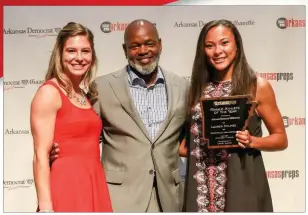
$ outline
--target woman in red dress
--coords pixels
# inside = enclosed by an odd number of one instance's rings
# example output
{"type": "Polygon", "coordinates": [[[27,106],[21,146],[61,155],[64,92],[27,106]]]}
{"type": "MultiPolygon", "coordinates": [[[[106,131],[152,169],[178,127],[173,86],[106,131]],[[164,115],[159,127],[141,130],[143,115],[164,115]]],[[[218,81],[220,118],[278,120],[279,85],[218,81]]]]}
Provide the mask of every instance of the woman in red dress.
{"type": "Polygon", "coordinates": [[[94,48],[94,40],[92,32],[81,24],[70,22],[59,33],[50,59],[48,71],[43,85],[39,88],[34,97],[31,106],[31,127],[34,144],[33,171],[38,201],[38,207],[37,211],[44,212],[112,212],[111,202],[103,168],[100,160],[99,139],[102,128],[102,123],[92,107],[97,95],[95,85],[92,81],[97,63],[97,59],[94,48]],[[54,142],[58,143],[61,150],[59,156],[50,169],[49,162],[49,154],[54,142]]]}

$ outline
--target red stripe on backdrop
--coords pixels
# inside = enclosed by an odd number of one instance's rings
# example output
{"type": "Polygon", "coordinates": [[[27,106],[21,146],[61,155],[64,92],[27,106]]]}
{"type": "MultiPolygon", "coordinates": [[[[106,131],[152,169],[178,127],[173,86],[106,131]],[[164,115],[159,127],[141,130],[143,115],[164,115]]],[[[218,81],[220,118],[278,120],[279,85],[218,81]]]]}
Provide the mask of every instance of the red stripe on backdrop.
{"type": "MultiPolygon", "coordinates": [[[[3,26],[4,18],[3,7],[6,6],[159,6],[171,3],[178,0],[65,0],[10,0],[1,0],[0,7],[0,17],[2,21],[0,23],[0,28],[3,32],[3,26]]],[[[3,40],[3,34],[1,32],[0,41],[0,77],[3,77],[3,40]]]]}
{"type": "Polygon", "coordinates": [[[0,19],[3,21],[0,21],[0,28],[2,31],[2,33],[0,35],[0,78],[4,77],[3,76],[3,69],[4,71],[3,62],[3,55],[4,57],[3,52],[4,54],[3,47],[4,43],[3,38],[3,26],[4,18],[3,11],[3,7],[4,6],[0,5],[0,19]]]}
{"type": "Polygon", "coordinates": [[[3,76],[3,69],[4,71],[3,62],[3,55],[4,57],[3,52],[4,54],[3,48],[4,44],[3,37],[3,26],[4,18],[3,11],[3,7],[4,6],[0,5],[0,18],[2,21],[0,23],[0,28],[2,31],[2,33],[0,35],[0,78],[4,77],[3,76]]]}
{"type": "Polygon", "coordinates": [[[35,5],[43,5],[47,6],[56,5],[63,6],[67,5],[72,6],[91,6],[95,5],[106,6],[158,6],[166,4],[177,1],[175,0],[65,0],[14,0],[2,0],[2,5],[28,5],[26,6],[35,5]]]}

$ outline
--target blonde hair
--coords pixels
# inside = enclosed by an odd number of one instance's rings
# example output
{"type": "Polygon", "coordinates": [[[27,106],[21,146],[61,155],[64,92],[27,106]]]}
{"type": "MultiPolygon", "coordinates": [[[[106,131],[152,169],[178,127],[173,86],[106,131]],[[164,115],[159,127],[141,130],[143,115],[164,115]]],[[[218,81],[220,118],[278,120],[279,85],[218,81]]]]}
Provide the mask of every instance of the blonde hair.
{"type": "Polygon", "coordinates": [[[58,81],[59,85],[64,89],[68,96],[70,96],[72,92],[72,83],[63,70],[62,59],[62,54],[64,46],[67,40],[72,37],[81,35],[86,36],[90,44],[92,51],[92,63],[89,69],[85,74],[81,82],[81,83],[86,89],[84,91],[87,97],[90,101],[92,105],[97,98],[98,93],[96,87],[94,80],[96,73],[98,61],[94,47],[94,36],[92,32],[87,28],[81,24],[73,22],[69,22],[68,24],[61,29],[57,36],[56,43],[54,47],[50,58],[49,65],[46,76],[45,77],[45,81],[54,78],[58,81]]]}

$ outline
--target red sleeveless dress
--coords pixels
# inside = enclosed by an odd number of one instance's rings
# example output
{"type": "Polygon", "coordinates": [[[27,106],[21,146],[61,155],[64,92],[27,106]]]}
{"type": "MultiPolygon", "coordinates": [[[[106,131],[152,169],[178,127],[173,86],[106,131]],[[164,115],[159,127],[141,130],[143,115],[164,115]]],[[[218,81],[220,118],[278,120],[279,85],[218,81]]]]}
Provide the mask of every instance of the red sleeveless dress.
{"type": "Polygon", "coordinates": [[[100,158],[99,139],[102,128],[102,122],[92,107],[87,109],[83,109],[73,105],[69,99],[60,89],[58,85],[51,81],[46,81],[42,86],[47,84],[52,85],[59,90],[62,102],[62,106],[58,112],[56,118],[54,137],[54,142],[59,144],[59,157],[53,163],[51,169],[50,182],[53,207],[55,212],[112,212],[111,202],[103,167],[100,158]]]}

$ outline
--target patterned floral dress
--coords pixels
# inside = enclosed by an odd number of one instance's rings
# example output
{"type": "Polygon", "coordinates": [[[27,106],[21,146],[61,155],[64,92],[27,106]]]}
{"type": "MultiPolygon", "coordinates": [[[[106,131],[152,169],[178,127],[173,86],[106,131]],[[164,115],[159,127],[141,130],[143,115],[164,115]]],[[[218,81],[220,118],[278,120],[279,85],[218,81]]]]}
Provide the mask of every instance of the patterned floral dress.
{"type": "MultiPolygon", "coordinates": [[[[226,208],[228,171],[228,160],[231,155],[230,149],[208,149],[202,139],[202,115],[200,102],[192,110],[191,114],[188,153],[189,151],[188,159],[186,185],[186,193],[184,203],[184,211],[189,212],[225,212],[226,208]]],[[[206,87],[203,93],[204,98],[222,97],[229,96],[231,92],[231,81],[218,82],[220,83],[212,82],[206,87]]],[[[257,127],[261,128],[261,124],[259,119],[257,127]]],[[[255,211],[264,210],[256,207],[255,211]]],[[[246,209],[249,211],[253,211],[255,209],[246,209]]],[[[271,207],[269,207],[268,211],[271,211],[271,207]]],[[[234,151],[239,149],[233,149],[234,151]]],[[[254,202],[253,205],[257,205],[254,202]]],[[[260,154],[259,150],[257,153],[260,154]]],[[[271,201],[269,205],[271,206],[271,201]]]]}

